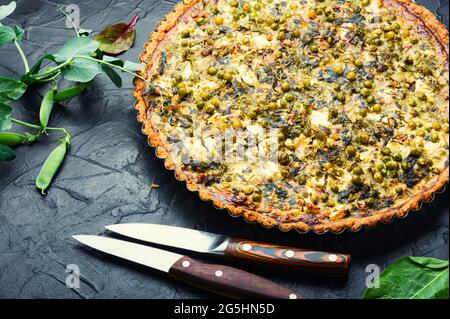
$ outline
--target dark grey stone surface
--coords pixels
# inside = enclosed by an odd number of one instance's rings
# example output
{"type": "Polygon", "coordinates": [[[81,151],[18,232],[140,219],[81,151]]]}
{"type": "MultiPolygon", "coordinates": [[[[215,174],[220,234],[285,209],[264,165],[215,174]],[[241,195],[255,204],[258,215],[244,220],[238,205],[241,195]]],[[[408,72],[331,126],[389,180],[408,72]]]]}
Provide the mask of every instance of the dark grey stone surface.
{"type": "MultiPolygon", "coordinates": [[[[82,248],[69,238],[75,234],[104,234],[103,225],[130,222],[144,222],[177,225],[246,238],[302,247],[352,253],[353,257],[351,270],[346,280],[332,280],[300,275],[282,275],[262,270],[254,271],[302,293],[309,298],[359,298],[365,288],[365,269],[368,264],[376,264],[383,268],[399,258],[408,255],[431,256],[448,260],[448,236],[449,204],[447,191],[430,204],[425,204],[420,212],[410,214],[407,218],[369,230],[352,233],[318,235],[312,234],[282,233],[275,229],[267,230],[255,225],[247,224],[243,219],[230,217],[226,212],[218,211],[185,189],[154,155],[140,131],[133,105],[131,77],[125,76],[124,87],[118,90],[104,77],[97,78],[91,92],[57,107],[50,125],[67,127],[73,135],[73,144],[62,170],[47,196],[43,197],[35,190],[34,181],[40,167],[53,146],[52,140],[43,140],[32,146],[18,148],[15,162],[0,164],[0,298],[208,298],[214,296],[169,279],[163,274],[111,258],[82,248]],[[82,277],[80,290],[72,290],[65,287],[65,269],[68,264],[79,264],[82,277]],[[150,189],[149,183],[159,183],[160,189],[150,189]]],[[[137,60],[143,44],[162,17],[174,6],[176,0],[106,1],[87,0],[77,2],[81,9],[82,27],[97,31],[112,23],[130,20],[137,13],[140,18],[137,27],[135,47],[122,56],[126,59],[137,60]]],[[[64,16],[56,10],[57,2],[50,0],[27,1],[22,0],[18,11],[5,23],[22,25],[27,31],[27,38],[22,44],[31,62],[46,52],[55,52],[61,44],[74,35],[72,30],[66,29],[64,16]]],[[[0,74],[17,77],[24,69],[13,46],[1,46],[0,51],[0,74]]],[[[32,122],[38,121],[39,90],[34,90],[16,105],[15,117],[32,122]]],[[[448,0],[416,0],[436,13],[448,27],[448,0]]],[[[0,0],[1,5],[10,1],[0,0]]]]}

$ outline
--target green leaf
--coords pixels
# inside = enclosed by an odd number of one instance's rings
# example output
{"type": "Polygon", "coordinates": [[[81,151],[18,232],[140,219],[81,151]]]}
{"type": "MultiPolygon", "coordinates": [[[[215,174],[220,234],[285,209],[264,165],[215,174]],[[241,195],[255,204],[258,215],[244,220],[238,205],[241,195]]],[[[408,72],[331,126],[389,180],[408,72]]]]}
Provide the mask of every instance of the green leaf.
{"type": "Polygon", "coordinates": [[[22,41],[24,37],[25,33],[25,32],[26,31],[19,26],[15,26],[15,30],[14,28],[16,39],[18,41],[22,41]]]}
{"type": "Polygon", "coordinates": [[[77,82],[85,83],[90,81],[103,72],[102,68],[98,62],[79,58],[75,58],[72,63],[61,69],[63,75],[66,80],[77,82]]]}
{"type": "Polygon", "coordinates": [[[122,87],[122,80],[119,74],[111,67],[103,64],[102,67],[102,68],[104,72],[118,88],[122,87]]]}
{"type": "Polygon", "coordinates": [[[12,28],[8,26],[0,26],[0,45],[1,45],[12,42],[16,39],[16,34],[13,28],[12,28]]]}
{"type": "Polygon", "coordinates": [[[88,37],[83,36],[81,37],[74,38],[70,40],[60,49],[58,53],[54,55],[54,59],[57,64],[63,63],[72,59],[76,56],[90,56],[96,51],[99,46],[99,42],[95,41],[88,37]]]}
{"type": "Polygon", "coordinates": [[[383,298],[388,299],[447,299],[449,296],[449,263],[448,261],[424,257],[406,257],[396,262],[383,271],[380,277],[380,284],[379,288],[373,287],[367,289],[362,298],[367,299],[383,298]]]}
{"type": "Polygon", "coordinates": [[[136,72],[139,71],[144,68],[145,65],[142,63],[137,63],[129,61],[125,61],[124,66],[124,68],[132,72],[136,72]]]}
{"type": "Polygon", "coordinates": [[[0,102],[0,131],[10,129],[12,125],[11,118],[11,114],[13,110],[10,106],[2,102],[0,102]]]}
{"type": "Polygon", "coordinates": [[[0,144],[0,162],[6,161],[10,161],[14,159],[15,159],[16,156],[14,150],[13,150],[8,146],[0,144]]]}
{"type": "Polygon", "coordinates": [[[57,91],[57,92],[54,96],[54,101],[57,102],[68,100],[80,94],[87,89],[91,87],[92,82],[86,82],[88,83],[83,83],[57,91]]]}
{"type": "Polygon", "coordinates": [[[119,23],[108,27],[99,33],[95,38],[100,44],[100,48],[103,52],[111,54],[118,54],[126,51],[131,48],[134,42],[135,36],[135,27],[138,17],[139,16],[135,16],[129,24],[125,23],[119,23]]]}
{"type": "Polygon", "coordinates": [[[41,128],[45,131],[47,127],[53,107],[54,101],[54,91],[53,89],[46,93],[43,99],[41,104],[39,117],[40,119],[41,128]]]}
{"type": "Polygon", "coordinates": [[[16,3],[17,2],[13,1],[8,4],[9,5],[4,5],[0,6],[0,21],[1,21],[10,15],[15,11],[16,7],[16,3]]]}
{"type": "Polygon", "coordinates": [[[124,66],[124,61],[115,57],[110,56],[106,55],[103,55],[103,60],[107,62],[117,66],[122,67],[124,66]]]}
{"type": "Polygon", "coordinates": [[[47,54],[42,57],[31,67],[29,72],[21,77],[21,80],[23,83],[30,84],[34,83],[35,81],[31,76],[38,73],[40,71],[41,67],[43,61],[46,60],[54,61],[54,56],[51,54],[47,54]]]}
{"type": "Polygon", "coordinates": [[[0,100],[4,101],[11,100],[17,100],[22,97],[22,96],[25,92],[27,88],[26,84],[20,81],[17,81],[13,79],[4,77],[0,77],[0,100]]]}

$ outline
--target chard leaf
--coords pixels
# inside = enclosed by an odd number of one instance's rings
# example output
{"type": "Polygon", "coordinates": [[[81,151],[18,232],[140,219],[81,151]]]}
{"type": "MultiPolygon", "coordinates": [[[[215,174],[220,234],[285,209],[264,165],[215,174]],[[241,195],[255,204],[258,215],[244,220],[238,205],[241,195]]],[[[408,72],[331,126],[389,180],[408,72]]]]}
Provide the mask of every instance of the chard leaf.
{"type": "Polygon", "coordinates": [[[367,299],[444,299],[448,299],[449,295],[449,263],[448,261],[424,257],[406,257],[396,262],[383,271],[380,277],[380,284],[379,288],[372,287],[367,289],[362,298],[367,299]]]}
{"type": "Polygon", "coordinates": [[[131,48],[134,42],[135,36],[135,26],[139,16],[135,16],[129,24],[125,23],[119,23],[108,27],[99,33],[95,38],[100,44],[100,48],[103,52],[116,55],[125,51],[131,48]]]}
{"type": "Polygon", "coordinates": [[[8,146],[1,144],[0,145],[0,162],[6,161],[10,161],[14,159],[15,159],[16,156],[14,150],[12,149],[8,146]]]}
{"type": "Polygon", "coordinates": [[[81,37],[74,38],[70,40],[60,49],[58,53],[53,56],[55,62],[59,64],[63,63],[72,59],[76,56],[90,56],[96,51],[99,46],[99,42],[95,41],[88,37],[83,36],[81,37]]]}
{"type": "Polygon", "coordinates": [[[13,110],[10,106],[2,102],[0,102],[0,131],[6,130],[10,129],[12,125],[11,118],[11,114],[13,110]]]}
{"type": "Polygon", "coordinates": [[[83,83],[88,82],[95,78],[99,74],[103,73],[103,70],[99,63],[95,61],[88,60],[77,58],[75,58],[72,63],[61,69],[63,75],[66,80],[78,82],[83,83]]]}
{"type": "Polygon", "coordinates": [[[7,5],[1,5],[0,8],[0,21],[4,19],[10,15],[15,11],[16,7],[16,3],[14,0],[7,5]]]}
{"type": "Polygon", "coordinates": [[[20,81],[17,81],[13,79],[4,77],[0,77],[0,100],[4,101],[11,100],[18,100],[25,92],[27,88],[26,84],[20,81]]]}

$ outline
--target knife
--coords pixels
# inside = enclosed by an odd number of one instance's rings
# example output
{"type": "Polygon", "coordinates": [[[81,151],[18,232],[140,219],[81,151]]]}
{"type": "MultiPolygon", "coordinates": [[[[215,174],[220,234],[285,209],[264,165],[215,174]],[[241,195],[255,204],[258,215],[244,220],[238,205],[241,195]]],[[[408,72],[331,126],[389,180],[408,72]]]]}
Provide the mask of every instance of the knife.
{"type": "Polygon", "coordinates": [[[304,297],[289,289],[283,287],[273,282],[245,271],[235,268],[223,265],[207,264],[183,255],[151,247],[112,238],[90,235],[75,235],[73,238],[83,244],[95,249],[111,255],[168,273],[172,277],[202,289],[224,296],[234,298],[266,298],[289,299],[300,299],[304,297]]]}
{"type": "Polygon", "coordinates": [[[284,269],[297,271],[297,270],[313,272],[317,274],[336,275],[345,275],[349,268],[351,255],[308,250],[293,247],[289,247],[241,239],[237,239],[211,233],[167,225],[129,223],[131,224],[118,224],[105,226],[108,230],[121,235],[146,242],[202,253],[220,255],[227,257],[235,258],[269,266],[280,266],[284,269]]]}

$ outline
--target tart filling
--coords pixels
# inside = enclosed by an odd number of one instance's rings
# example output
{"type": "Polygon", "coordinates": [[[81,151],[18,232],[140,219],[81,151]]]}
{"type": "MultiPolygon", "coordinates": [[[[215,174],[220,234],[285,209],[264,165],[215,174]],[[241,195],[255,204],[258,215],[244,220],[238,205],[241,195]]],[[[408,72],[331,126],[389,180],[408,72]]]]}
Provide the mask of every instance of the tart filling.
{"type": "Polygon", "coordinates": [[[168,167],[176,170],[177,176],[217,205],[269,226],[277,224],[283,229],[339,230],[345,227],[357,228],[400,215],[429,197],[448,181],[448,89],[448,32],[426,9],[406,0],[336,0],[200,1],[190,0],[177,6],[153,35],[141,59],[147,64],[146,75],[152,86],[148,86],[136,79],[139,118],[160,156],[167,158],[168,167]],[[244,156],[230,156],[240,151],[244,156]]]}

